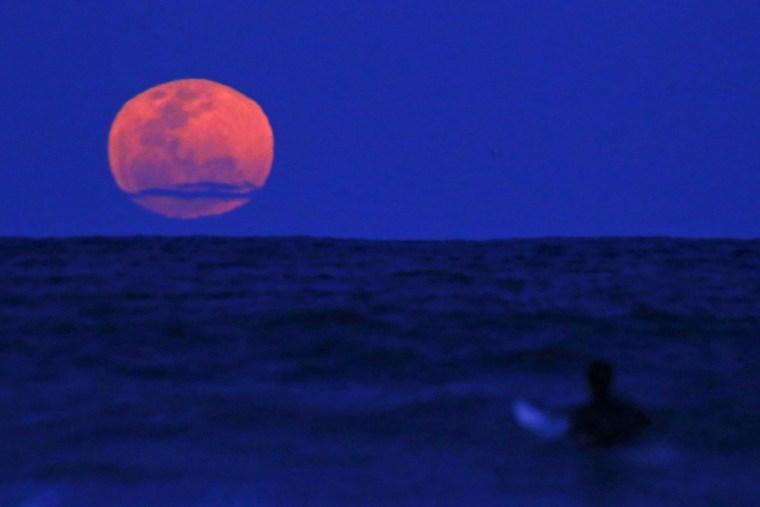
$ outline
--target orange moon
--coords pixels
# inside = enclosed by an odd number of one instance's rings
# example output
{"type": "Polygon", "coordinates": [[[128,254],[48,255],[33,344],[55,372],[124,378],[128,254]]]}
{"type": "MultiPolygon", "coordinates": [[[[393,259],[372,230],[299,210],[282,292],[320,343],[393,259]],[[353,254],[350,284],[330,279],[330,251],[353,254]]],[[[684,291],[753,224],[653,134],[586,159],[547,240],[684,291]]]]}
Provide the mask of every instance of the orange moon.
{"type": "Polygon", "coordinates": [[[247,203],[252,193],[263,187],[271,171],[274,145],[273,135],[268,119],[257,103],[233,89],[215,82],[199,79],[183,79],[162,84],[147,90],[128,101],[118,113],[110,130],[108,151],[111,170],[118,187],[144,208],[167,217],[185,219],[224,214],[247,203]]]}

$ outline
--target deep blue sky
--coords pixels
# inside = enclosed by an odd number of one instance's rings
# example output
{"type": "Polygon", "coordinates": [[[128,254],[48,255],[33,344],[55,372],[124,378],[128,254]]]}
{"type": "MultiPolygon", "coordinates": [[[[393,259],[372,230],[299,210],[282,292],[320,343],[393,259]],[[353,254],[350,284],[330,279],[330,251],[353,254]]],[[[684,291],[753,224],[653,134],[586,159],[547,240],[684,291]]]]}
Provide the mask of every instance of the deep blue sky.
{"type": "Polygon", "coordinates": [[[3,0],[0,5],[2,122],[0,132],[0,235],[179,234],[294,235],[381,238],[500,238],[530,236],[650,235],[760,237],[760,1],[553,1],[266,1],[245,0],[165,2],[137,0],[119,2],[3,0]],[[132,203],[117,188],[109,171],[106,147],[111,121],[126,100],[156,84],[187,77],[207,78],[231,86],[257,101],[268,115],[275,134],[275,159],[269,183],[245,208],[221,217],[185,222],[155,216],[132,203]]]}

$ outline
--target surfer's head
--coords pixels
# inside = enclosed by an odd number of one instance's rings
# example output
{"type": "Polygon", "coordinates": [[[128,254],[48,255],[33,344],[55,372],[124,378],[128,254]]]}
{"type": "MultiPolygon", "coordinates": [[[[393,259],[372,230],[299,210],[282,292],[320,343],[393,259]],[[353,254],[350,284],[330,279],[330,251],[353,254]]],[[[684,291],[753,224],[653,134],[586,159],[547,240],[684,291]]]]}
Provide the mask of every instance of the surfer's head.
{"type": "Polygon", "coordinates": [[[610,397],[614,374],[612,365],[608,362],[603,360],[594,360],[589,365],[586,373],[588,383],[593,395],[594,399],[599,400],[610,397]]]}

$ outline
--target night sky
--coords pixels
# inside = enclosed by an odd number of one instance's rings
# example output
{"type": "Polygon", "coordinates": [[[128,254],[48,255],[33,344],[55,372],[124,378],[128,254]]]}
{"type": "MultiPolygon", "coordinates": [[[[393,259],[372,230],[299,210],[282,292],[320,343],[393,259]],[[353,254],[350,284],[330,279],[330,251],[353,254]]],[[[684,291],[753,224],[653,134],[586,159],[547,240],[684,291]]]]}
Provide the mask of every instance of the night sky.
{"type": "Polygon", "coordinates": [[[760,228],[760,2],[753,1],[455,1],[260,1],[248,0],[165,2],[138,0],[120,2],[3,0],[0,6],[2,127],[0,131],[0,234],[30,236],[166,234],[295,235],[374,238],[473,239],[547,236],[656,235],[711,237],[759,237],[760,228]],[[193,76],[226,84],[257,101],[269,117],[275,136],[275,158],[269,182],[246,206],[225,216],[189,221],[174,220],[151,214],[130,201],[116,186],[108,166],[107,143],[110,124],[126,100],[159,83],[193,76]]]}

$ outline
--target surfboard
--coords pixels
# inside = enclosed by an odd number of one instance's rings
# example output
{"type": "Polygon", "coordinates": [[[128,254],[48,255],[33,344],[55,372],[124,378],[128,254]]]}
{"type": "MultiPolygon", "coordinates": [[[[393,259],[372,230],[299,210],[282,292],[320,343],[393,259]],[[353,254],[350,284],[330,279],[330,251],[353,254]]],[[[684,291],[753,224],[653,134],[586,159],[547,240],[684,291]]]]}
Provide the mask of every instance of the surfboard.
{"type": "Polygon", "coordinates": [[[551,440],[557,439],[567,434],[570,425],[567,418],[553,413],[534,404],[524,399],[519,398],[513,401],[513,416],[517,424],[537,436],[544,439],[551,440]]]}

